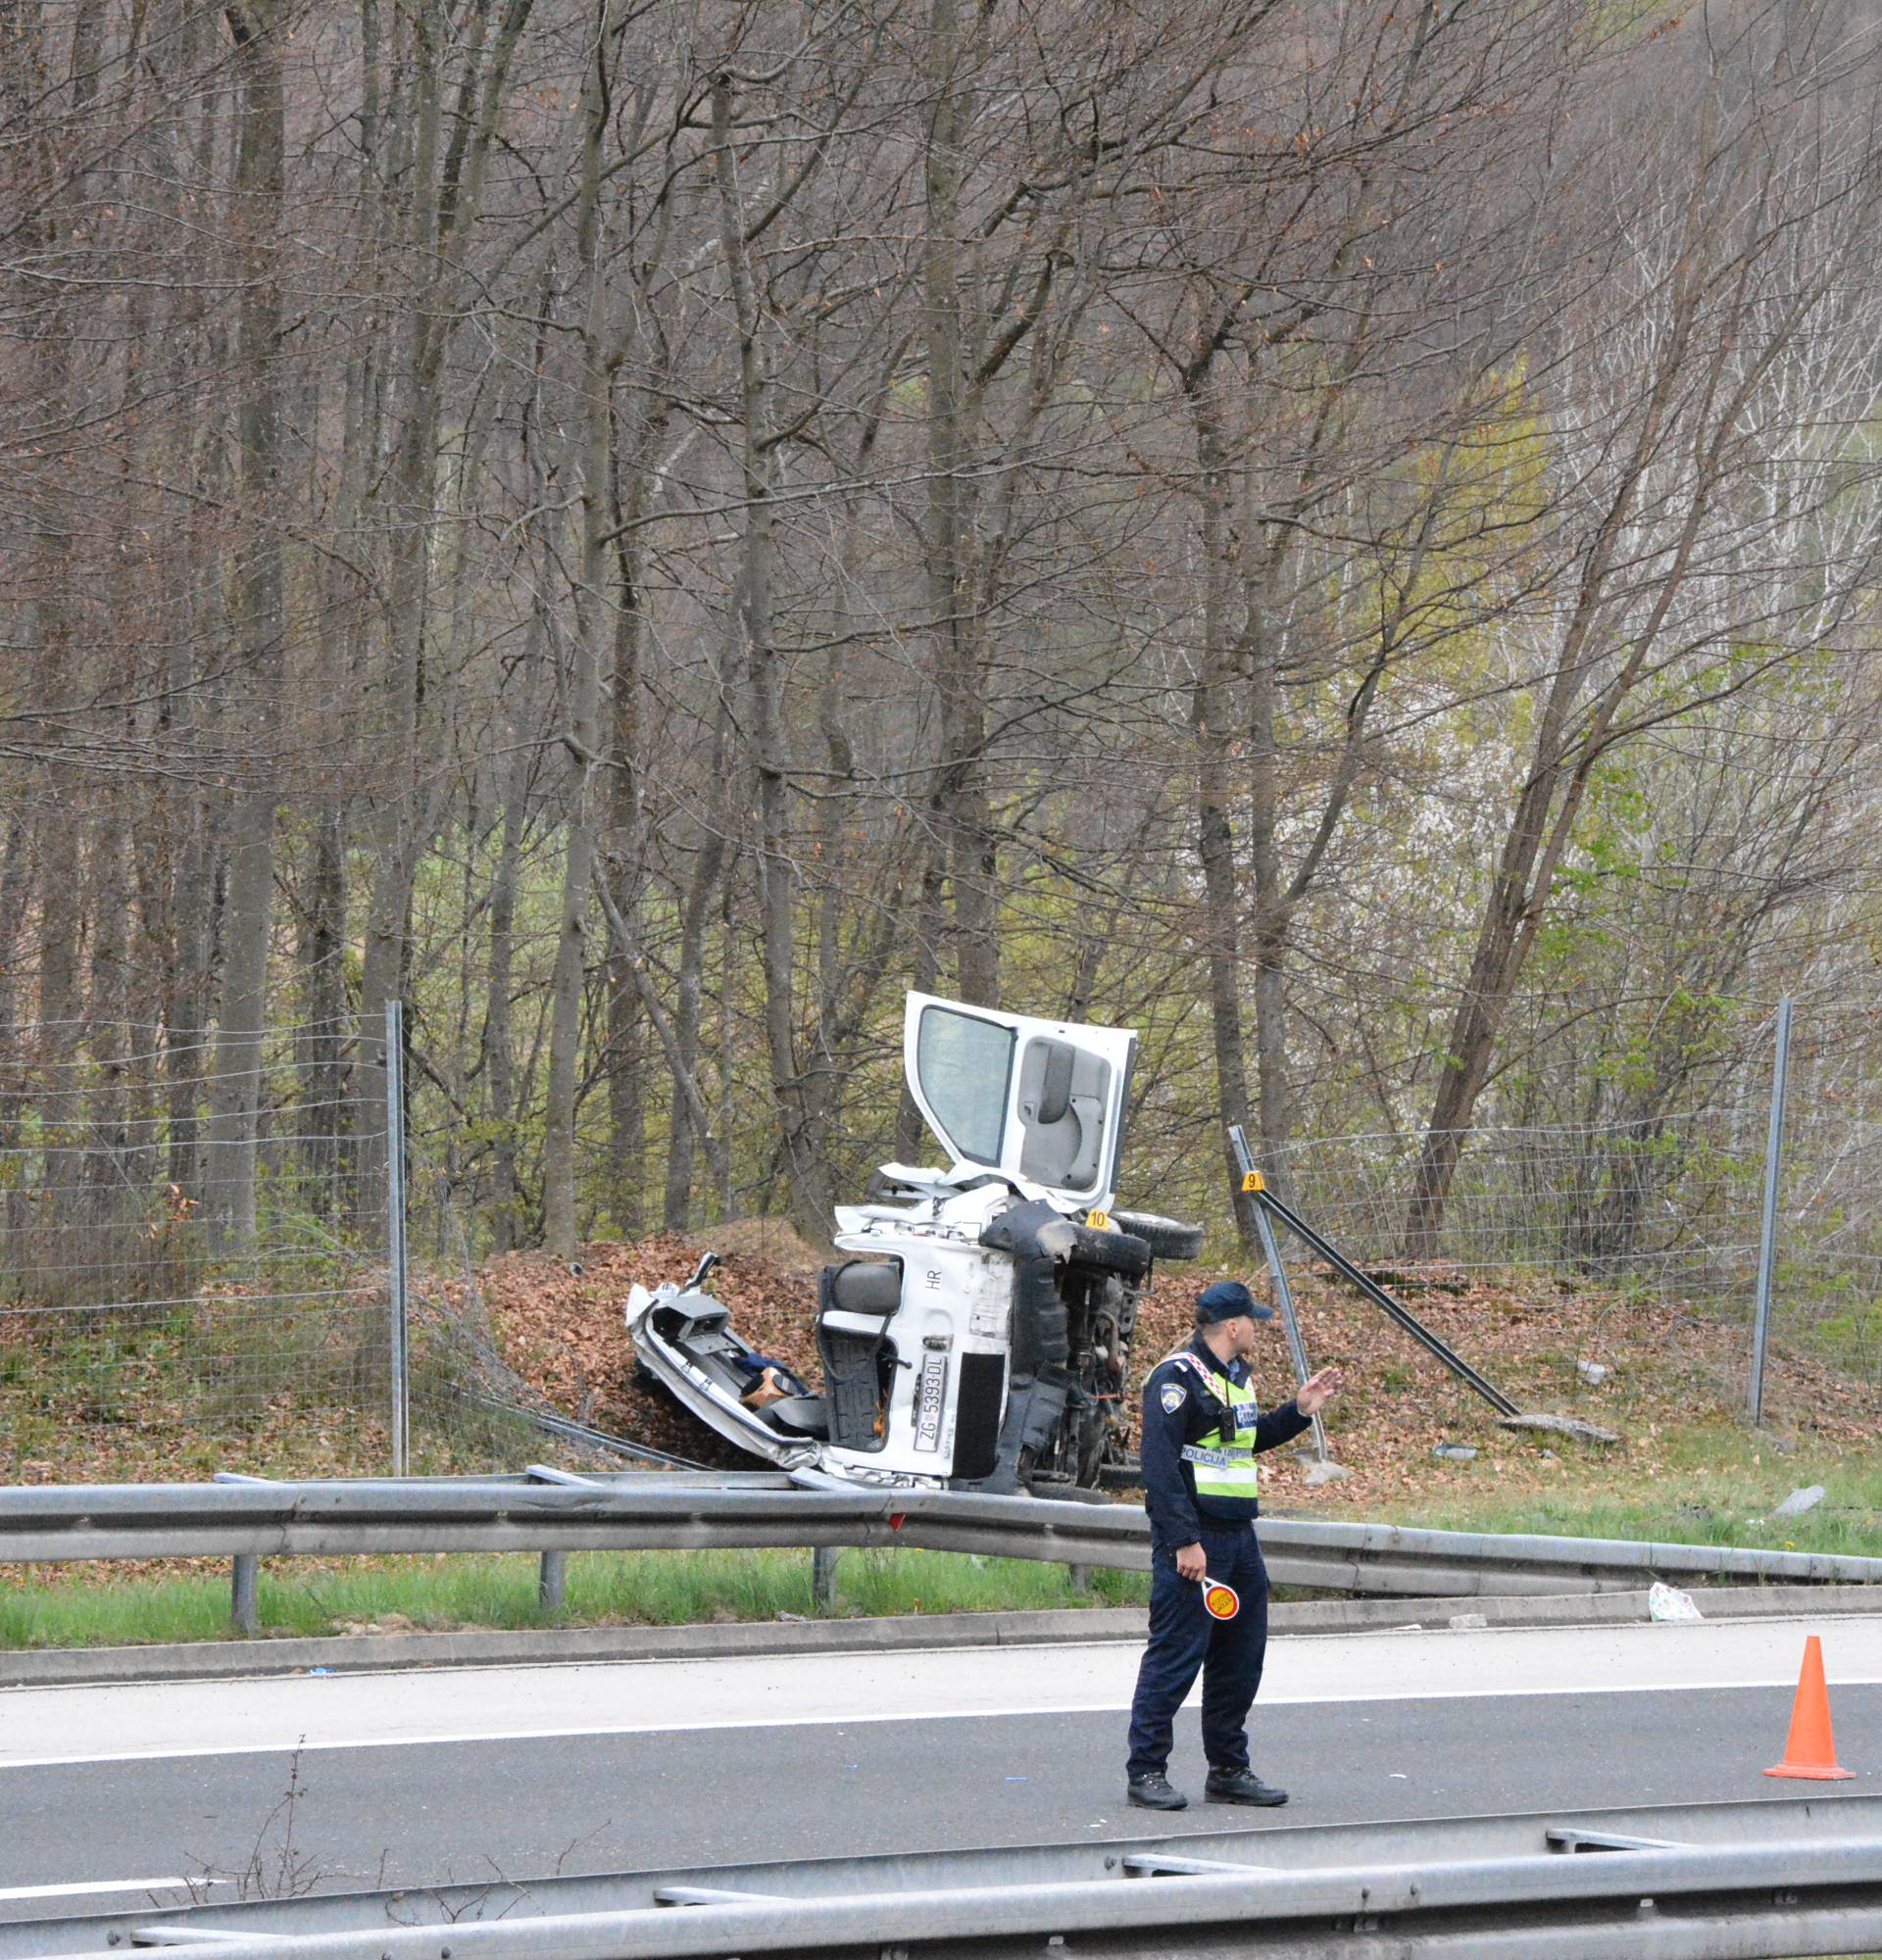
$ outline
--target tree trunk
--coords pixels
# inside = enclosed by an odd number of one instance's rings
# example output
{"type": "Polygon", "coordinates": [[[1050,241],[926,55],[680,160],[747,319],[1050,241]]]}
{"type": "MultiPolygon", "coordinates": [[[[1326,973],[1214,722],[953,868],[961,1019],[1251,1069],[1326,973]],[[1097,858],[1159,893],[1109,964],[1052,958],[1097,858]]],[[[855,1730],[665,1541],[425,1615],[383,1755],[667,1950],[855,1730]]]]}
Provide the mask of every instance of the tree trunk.
{"type": "Polygon", "coordinates": [[[965,455],[962,289],[959,241],[962,155],[970,117],[970,97],[958,71],[963,52],[958,0],[930,0],[927,36],[930,117],[925,145],[921,324],[927,369],[928,509],[924,557],[926,600],[933,624],[942,740],[935,808],[951,882],[958,986],[964,1000],[993,1008],[1001,1004],[997,927],[997,851],[985,782],[986,708],[962,513],[965,455]]]}
{"type": "MultiPolygon", "coordinates": [[[[362,1094],[373,1107],[384,1106],[383,1008],[406,993],[413,901],[421,858],[436,825],[441,786],[423,795],[425,666],[445,364],[462,302],[470,238],[481,215],[488,157],[500,131],[510,66],[534,0],[505,0],[494,39],[489,34],[494,0],[474,0],[456,18],[441,0],[418,0],[408,13],[415,49],[414,94],[403,115],[388,115],[390,147],[407,153],[386,174],[409,181],[410,230],[391,243],[420,273],[407,307],[407,338],[396,389],[402,415],[388,470],[390,538],[385,606],[387,649],[376,732],[384,772],[373,829],[374,867],[368,902],[362,980],[362,1094]],[[447,67],[459,77],[447,115],[447,67]]],[[[385,1173],[383,1131],[364,1138],[358,1152],[362,1208],[374,1203],[385,1173]]]]}
{"type": "Polygon", "coordinates": [[[200,800],[191,797],[177,842],[172,879],[172,908],[174,921],[173,985],[166,1018],[166,1073],[168,1084],[169,1175],[179,1207],[200,1206],[202,1200],[202,1078],[205,1072],[219,883],[208,812],[200,800]]]}
{"type": "Polygon", "coordinates": [[[706,935],[724,863],[729,813],[723,792],[730,722],[722,687],[715,718],[709,776],[712,787],[705,831],[698,848],[682,906],[673,1022],[676,1054],[669,1067],[671,1113],[662,1220],[666,1230],[684,1232],[690,1224],[696,1146],[701,1142],[701,1129],[692,1112],[705,1106],[696,1090],[702,1048],[702,1006],[706,935]]]}
{"type": "Polygon", "coordinates": [[[277,497],[280,472],[282,310],[278,269],[285,180],[283,93],[279,23],[260,5],[224,8],[235,45],[242,93],[235,182],[245,226],[237,354],[241,376],[238,487],[249,535],[243,539],[234,574],[238,710],[230,718],[242,782],[232,803],[223,979],[209,1135],[211,1160],[207,1201],[213,1239],[223,1249],[248,1246],[256,1234],[256,1154],[272,930],[276,792],[272,751],[283,626],[283,566],[277,497]]]}
{"type": "Polygon", "coordinates": [[[1560,782],[1561,768],[1543,760],[1560,740],[1561,714],[1565,713],[1564,671],[1556,677],[1562,710],[1545,715],[1538,759],[1503,845],[1470,967],[1448,1037],[1442,1072],[1426,1125],[1406,1226],[1404,1251],[1407,1258],[1436,1258],[1451,1185],[1465,1139],[1465,1130],[1488,1077],[1495,1043],[1505,1017],[1541,905],[1546,900],[1548,879],[1539,887],[1531,886],[1549,837],[1551,806],[1560,782]]]}
{"type": "Polygon", "coordinates": [[[1238,1233],[1246,1255],[1253,1260],[1258,1244],[1254,1202],[1241,1189],[1237,1163],[1225,1132],[1228,1124],[1248,1125],[1249,1109],[1240,981],[1240,898],[1234,860],[1230,799],[1235,778],[1235,734],[1228,697],[1235,662],[1226,614],[1235,545],[1228,519],[1227,471],[1211,364],[1213,348],[1198,358],[1185,378],[1197,439],[1204,578],[1204,633],[1197,677],[1191,689],[1190,719],[1194,745],[1197,849],[1205,892],[1198,933],[1205,953],[1217,1104],[1224,1133],[1220,1142],[1238,1233]]]}
{"type": "Polygon", "coordinates": [[[781,704],[781,663],[772,612],[773,485],[771,388],[765,324],[746,251],[744,211],[736,176],[730,78],[720,74],[713,83],[713,120],[724,245],[739,341],[743,519],[739,615],[744,649],[744,679],[758,790],[758,872],[767,1046],[773,1102],[787,1173],[792,1218],[809,1237],[826,1232],[830,1197],[824,1141],[813,1120],[797,1052],[795,881],[789,847],[789,763],[781,704]]]}
{"type": "Polygon", "coordinates": [[[121,812],[110,811],[95,838],[87,879],[94,921],[86,1019],[91,1057],[96,1070],[89,1096],[90,1152],[84,1162],[84,1182],[101,1193],[93,1213],[103,1222],[134,1186],[128,1156],[129,1087],[125,1070],[131,1047],[125,1024],[129,1015],[129,929],[135,906],[127,823],[121,812]]]}
{"type": "Polygon", "coordinates": [[[602,153],[608,130],[617,0],[602,0],[593,51],[583,81],[577,248],[583,305],[581,332],[582,372],[577,460],[580,517],[566,745],[570,755],[570,789],[557,951],[552,983],[550,1051],[543,1152],[545,1244],[559,1257],[572,1258],[578,1238],[575,1152],[581,1014],[589,945],[588,918],[599,844],[596,772],[602,759],[601,713],[604,647],[608,645],[608,520],[611,509],[612,368],[600,200],[602,153]]]}
{"type": "Polygon", "coordinates": [[[528,764],[519,743],[504,769],[502,845],[490,895],[488,981],[481,1048],[492,1138],[494,1197],[491,1232],[496,1251],[511,1251],[522,1242],[523,1204],[518,1166],[518,1130],[512,1004],[516,944],[516,918],[528,764]]]}
{"type": "Polygon", "coordinates": [[[311,1202],[319,1215],[332,1220],[341,1201],[340,1163],[345,1049],[347,1036],[343,960],[346,938],[345,866],[341,815],[337,803],[327,799],[317,810],[304,891],[297,961],[300,969],[302,1024],[297,1039],[303,1107],[299,1120],[311,1202]]]}
{"type": "MultiPolygon", "coordinates": [[[[607,818],[606,868],[626,910],[637,908],[646,872],[646,850],[641,782],[641,654],[644,625],[638,520],[643,516],[656,457],[670,419],[670,396],[664,391],[639,422],[630,464],[622,477],[620,434],[616,430],[611,455],[611,520],[616,534],[617,607],[612,686],[612,737],[607,818]]],[[[651,1064],[645,1004],[623,955],[615,947],[608,959],[609,1034],[609,1083],[615,1217],[618,1230],[631,1239],[647,1228],[647,1085],[651,1064]]],[[[674,1100],[672,1136],[689,1130],[674,1100]]],[[[643,291],[637,311],[653,304],[643,291]]]]}
{"type": "MultiPolygon", "coordinates": [[[[19,952],[32,878],[28,825],[18,810],[10,814],[0,855],[0,1151],[18,1161],[26,1147],[23,1120],[27,1105],[25,1092],[28,1059],[23,1048],[19,952]]],[[[0,1222],[9,1245],[22,1245],[29,1214],[30,1196],[24,1176],[10,1177],[0,1198],[0,1222]]]]}

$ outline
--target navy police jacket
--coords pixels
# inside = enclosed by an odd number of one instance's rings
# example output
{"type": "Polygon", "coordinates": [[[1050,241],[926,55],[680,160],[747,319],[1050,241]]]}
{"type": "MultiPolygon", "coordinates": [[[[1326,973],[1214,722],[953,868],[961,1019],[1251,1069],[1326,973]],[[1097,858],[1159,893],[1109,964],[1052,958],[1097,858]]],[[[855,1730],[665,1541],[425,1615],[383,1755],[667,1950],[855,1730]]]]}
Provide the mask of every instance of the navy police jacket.
{"type": "MultiPolygon", "coordinates": [[[[1249,1523],[1260,1511],[1257,1498],[1197,1494],[1193,1465],[1182,1456],[1183,1448],[1217,1431],[1225,1415],[1225,1400],[1205,1388],[1205,1377],[1225,1376],[1239,1388],[1249,1382],[1251,1371],[1245,1359],[1224,1363],[1213,1352],[1199,1333],[1185,1348],[1160,1362],[1145,1381],[1140,1463],[1154,1544],[1174,1547],[1194,1543],[1205,1525],[1218,1529],[1249,1523]],[[1202,1361],[1200,1371],[1188,1357],[1202,1361]]],[[[1292,1400],[1261,1414],[1255,1429],[1253,1448],[1259,1452],[1280,1446],[1311,1429],[1311,1421],[1292,1400]]]]}

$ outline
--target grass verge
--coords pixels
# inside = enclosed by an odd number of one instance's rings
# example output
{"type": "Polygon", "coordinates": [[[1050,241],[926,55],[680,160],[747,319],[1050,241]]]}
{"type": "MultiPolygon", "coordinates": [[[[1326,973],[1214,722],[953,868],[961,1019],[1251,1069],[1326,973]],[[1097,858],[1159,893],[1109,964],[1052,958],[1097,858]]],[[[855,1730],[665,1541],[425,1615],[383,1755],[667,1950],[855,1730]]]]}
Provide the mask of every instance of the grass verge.
{"type": "MultiPolygon", "coordinates": [[[[815,1617],[809,1551],[575,1553],[569,1558],[563,1607],[547,1611],[536,1601],[537,1562],[532,1556],[461,1554],[333,1562],[284,1560],[263,1567],[257,1600],[264,1636],[324,1636],[366,1632],[714,1623],[815,1617]]],[[[230,1595],[225,1564],[220,1572],[127,1582],[97,1566],[93,1583],[25,1580],[0,1592],[0,1647],[74,1647],[207,1641],[228,1638],[230,1595]]],[[[1079,1592],[1064,1567],[943,1552],[850,1550],[839,1561],[839,1614],[859,1616],[1105,1606],[1148,1598],[1146,1575],[1094,1572],[1090,1592],[1079,1592]]]]}
{"type": "Polygon", "coordinates": [[[1882,1451],[1805,1443],[1780,1450],[1768,1437],[1719,1422],[1684,1426],[1660,1436],[1661,1461],[1647,1480],[1623,1458],[1579,1451],[1556,1458],[1547,1475],[1528,1465],[1520,1476],[1500,1475],[1486,1462],[1450,1466],[1424,1493],[1393,1508],[1395,1521],[1443,1529],[1549,1534],[1882,1556],[1882,1451]],[[1821,1485],[1825,1495],[1797,1517],[1777,1516],[1778,1508],[1793,1491],[1821,1485]]]}
{"type": "MultiPolygon", "coordinates": [[[[1576,1450],[1540,1465],[1525,1457],[1449,1465],[1396,1504],[1366,1508],[1400,1522],[1461,1530],[1537,1533],[1882,1555],[1882,1452],[1801,1441],[1788,1449],[1728,1423],[1712,1422],[1661,1433],[1657,1473],[1646,1480],[1622,1458],[1576,1450]],[[1773,1515],[1790,1491],[1815,1483],[1826,1491],[1819,1504],[1793,1519],[1773,1515]]],[[[316,1636],[364,1631],[711,1623],[815,1616],[809,1552],[781,1551],[582,1553],[569,1559],[565,1605],[551,1612],[537,1605],[534,1557],[467,1554],[351,1560],[283,1559],[264,1566],[258,1598],[264,1634],[316,1636]]],[[[90,1646],[215,1640],[228,1636],[229,1592],[226,1563],[134,1576],[111,1565],[0,1569],[0,1647],[90,1646]]],[[[846,1551],[839,1567],[839,1613],[852,1616],[1075,1607],[1143,1601],[1149,1586],[1143,1575],[1097,1571],[1086,1593],[1057,1565],[914,1550],[846,1551]]]]}

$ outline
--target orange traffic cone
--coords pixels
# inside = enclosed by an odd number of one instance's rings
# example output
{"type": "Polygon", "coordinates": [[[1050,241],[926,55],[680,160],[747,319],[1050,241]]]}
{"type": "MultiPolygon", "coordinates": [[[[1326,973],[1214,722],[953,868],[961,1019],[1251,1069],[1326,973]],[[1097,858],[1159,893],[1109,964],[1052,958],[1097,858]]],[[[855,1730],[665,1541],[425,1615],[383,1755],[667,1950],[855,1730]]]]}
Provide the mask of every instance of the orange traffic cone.
{"type": "Polygon", "coordinates": [[[1814,1780],[1844,1780],[1855,1774],[1837,1765],[1819,1636],[1808,1637],[1783,1762],[1763,1772],[1766,1776],[1814,1780]]]}

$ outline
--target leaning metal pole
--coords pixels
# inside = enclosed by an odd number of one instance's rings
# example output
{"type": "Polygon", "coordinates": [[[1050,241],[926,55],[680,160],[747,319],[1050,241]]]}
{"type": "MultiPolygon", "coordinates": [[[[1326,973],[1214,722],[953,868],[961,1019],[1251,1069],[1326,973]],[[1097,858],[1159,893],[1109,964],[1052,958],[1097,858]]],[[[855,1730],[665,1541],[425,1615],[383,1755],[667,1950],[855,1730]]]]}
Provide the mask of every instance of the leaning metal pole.
{"type": "Polygon", "coordinates": [[[1793,1002],[1787,995],[1779,1001],[1775,1034],[1772,1088],[1766,1150],[1753,1346],[1748,1401],[1749,1418],[1754,1427],[1761,1425],[1763,1386],[1777,1223],[1777,1214],[1793,1002]]]}
{"type": "MultiPolygon", "coordinates": [[[[1266,1210],[1258,1200],[1254,1207],[1259,1231],[1281,1316],[1298,1386],[1310,1379],[1311,1365],[1307,1355],[1290,1286],[1266,1210]]],[[[1241,1124],[1228,1125],[1228,1136],[1242,1175],[1242,1190],[1259,1195],[1263,1188],[1262,1174],[1255,1166],[1241,1124]]],[[[1323,1422],[1317,1413],[1310,1418],[1315,1455],[1321,1464],[1330,1460],[1323,1422]]]]}
{"type": "Polygon", "coordinates": [[[1392,1294],[1352,1261],[1269,1191],[1261,1187],[1255,1192],[1258,1206],[1268,1211],[1316,1256],[1321,1258],[1398,1325],[1434,1354],[1447,1368],[1505,1416],[1520,1416],[1520,1408],[1398,1300],[1392,1294]]]}
{"type": "Polygon", "coordinates": [[[403,1072],[402,1004],[396,999],[385,1003],[386,1179],[388,1278],[390,1320],[392,1475],[403,1478],[407,1473],[409,1456],[409,1348],[404,1085],[403,1072]]]}

